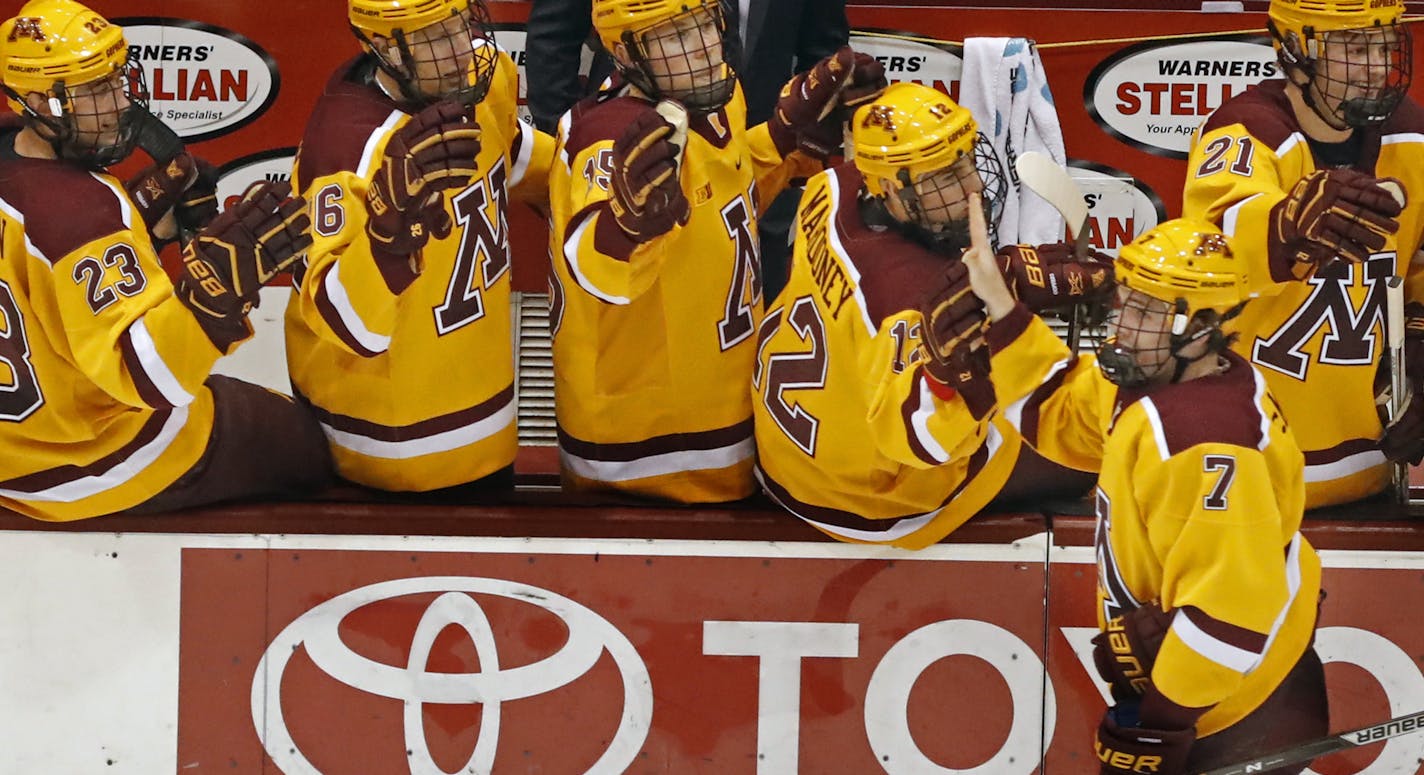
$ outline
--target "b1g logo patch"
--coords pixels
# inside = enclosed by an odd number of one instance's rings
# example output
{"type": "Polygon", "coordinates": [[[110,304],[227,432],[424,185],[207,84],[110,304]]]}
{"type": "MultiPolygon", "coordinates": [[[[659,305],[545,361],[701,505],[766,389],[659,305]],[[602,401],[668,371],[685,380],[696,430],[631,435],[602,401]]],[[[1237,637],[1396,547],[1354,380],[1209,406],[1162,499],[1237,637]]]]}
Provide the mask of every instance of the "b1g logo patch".
{"type": "Polygon", "coordinates": [[[114,20],[122,26],[131,51],[144,70],[150,93],[150,110],[188,141],[207,140],[234,131],[261,116],[277,97],[280,79],[276,62],[263,48],[241,34],[213,25],[184,19],[144,17],[114,20]]]}

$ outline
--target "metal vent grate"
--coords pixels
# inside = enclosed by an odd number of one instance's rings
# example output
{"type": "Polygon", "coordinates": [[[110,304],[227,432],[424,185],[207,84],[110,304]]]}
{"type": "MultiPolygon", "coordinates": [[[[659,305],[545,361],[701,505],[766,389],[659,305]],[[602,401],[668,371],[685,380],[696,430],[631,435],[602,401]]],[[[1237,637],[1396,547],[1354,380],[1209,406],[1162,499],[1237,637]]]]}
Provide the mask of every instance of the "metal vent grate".
{"type": "Polygon", "coordinates": [[[549,298],[546,293],[512,293],[513,330],[515,339],[516,367],[515,397],[518,409],[518,438],[521,446],[553,446],[557,445],[552,347],[552,334],[549,324],[548,306],[549,298]]]}

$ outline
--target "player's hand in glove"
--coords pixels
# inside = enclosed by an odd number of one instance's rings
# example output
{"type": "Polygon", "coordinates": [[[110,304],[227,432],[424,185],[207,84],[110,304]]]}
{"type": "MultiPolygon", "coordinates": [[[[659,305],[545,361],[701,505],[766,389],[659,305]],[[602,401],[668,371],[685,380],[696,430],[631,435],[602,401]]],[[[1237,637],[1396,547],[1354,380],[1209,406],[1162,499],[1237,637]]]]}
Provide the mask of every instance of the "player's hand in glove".
{"type": "Polygon", "coordinates": [[[921,305],[923,343],[929,355],[924,367],[930,378],[957,391],[964,399],[974,419],[982,419],[995,405],[995,395],[989,379],[989,353],[982,341],[985,317],[983,304],[971,289],[968,268],[960,261],[954,261],[947,269],[939,288],[928,295],[921,305]]]}
{"type": "Polygon", "coordinates": [[[1399,230],[1397,218],[1404,204],[1380,184],[1385,183],[1399,191],[1397,181],[1381,180],[1354,170],[1337,169],[1316,171],[1297,182],[1286,199],[1277,204],[1270,213],[1268,255],[1273,264],[1287,268],[1298,279],[1305,279],[1336,257],[1355,263],[1363,262],[1374,252],[1383,248],[1387,238],[1399,230]]]}
{"type": "Polygon", "coordinates": [[[195,157],[196,169],[196,179],[180,197],[173,212],[177,220],[179,237],[186,242],[192,238],[217,216],[219,211],[217,188],[220,176],[218,169],[204,159],[195,157]]]}
{"type": "Polygon", "coordinates": [[[291,196],[288,183],[261,182],[250,187],[241,201],[218,216],[184,248],[182,271],[175,287],[175,294],[193,313],[213,343],[224,353],[252,333],[246,315],[259,303],[259,289],[293,264],[311,243],[310,223],[305,200],[291,196]]]}
{"type": "Polygon", "coordinates": [[[686,224],[690,216],[690,206],[680,184],[678,149],[670,140],[674,127],[654,110],[640,111],[613,144],[610,207],[614,219],[618,226],[633,242],[641,244],[667,233],[676,226],[686,224]]]}
{"type": "Polygon", "coordinates": [[[1142,775],[1147,772],[1156,775],[1186,775],[1189,754],[1195,739],[1195,729],[1166,730],[1138,727],[1136,722],[1134,709],[1130,703],[1109,708],[1098,728],[1094,744],[1096,754],[1100,762],[1100,775],[1142,775]]]}
{"type": "Polygon", "coordinates": [[[442,197],[446,190],[464,188],[477,173],[476,159],[481,147],[481,132],[468,108],[451,101],[441,101],[421,110],[395,132],[386,144],[381,163],[367,193],[367,231],[373,257],[391,291],[398,294],[411,284],[422,269],[419,252],[432,236],[443,239],[451,233],[453,222],[442,197]]]}
{"type": "Polygon", "coordinates": [[[1151,684],[1150,678],[1155,659],[1174,617],[1174,613],[1164,612],[1157,604],[1147,603],[1107,621],[1105,629],[1092,639],[1094,662],[1100,676],[1111,685],[1114,697],[1120,700],[1145,695],[1151,684]]]}
{"type": "Polygon", "coordinates": [[[1002,273],[1014,298],[1036,313],[1068,307],[1078,303],[1103,301],[1113,290],[1114,276],[1112,258],[1101,252],[1090,250],[1080,259],[1075,259],[1072,246],[1064,243],[1051,243],[1037,246],[1013,245],[1002,248],[996,256],[1002,273]]]}
{"type": "Polygon", "coordinates": [[[164,219],[173,212],[190,186],[199,178],[195,159],[186,153],[181,153],[168,162],[156,162],[142,169],[124,184],[129,197],[156,241],[163,243],[171,241],[176,235],[174,223],[164,223],[164,219]]]}
{"type": "Polygon", "coordinates": [[[847,112],[837,107],[853,108],[874,99],[886,86],[883,66],[872,57],[854,52],[849,46],[843,46],[834,54],[820,61],[810,70],[794,77],[783,87],[773,113],[767,124],[773,142],[783,157],[797,149],[824,162],[842,143],[847,112]]]}

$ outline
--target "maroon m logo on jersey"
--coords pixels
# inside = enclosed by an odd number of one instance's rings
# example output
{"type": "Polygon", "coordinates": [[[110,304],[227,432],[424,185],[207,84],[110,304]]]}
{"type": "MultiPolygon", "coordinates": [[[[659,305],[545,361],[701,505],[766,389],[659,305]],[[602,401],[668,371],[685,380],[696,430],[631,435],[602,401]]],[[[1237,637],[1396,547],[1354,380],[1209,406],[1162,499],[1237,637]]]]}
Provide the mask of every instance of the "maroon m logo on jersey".
{"type": "Polygon", "coordinates": [[[1377,255],[1361,265],[1338,261],[1327,266],[1306,282],[1315,287],[1311,294],[1290,319],[1267,338],[1258,337],[1253,344],[1252,361],[1265,367],[1304,380],[1312,358],[1301,350],[1323,327],[1329,328],[1316,357],[1321,363],[1340,365],[1369,365],[1375,362],[1377,350],[1374,330],[1377,323],[1383,325],[1385,281],[1394,272],[1395,254],[1377,255]],[[1362,272],[1367,291],[1364,301],[1357,310],[1348,292],[1355,284],[1358,272],[1362,272]]]}

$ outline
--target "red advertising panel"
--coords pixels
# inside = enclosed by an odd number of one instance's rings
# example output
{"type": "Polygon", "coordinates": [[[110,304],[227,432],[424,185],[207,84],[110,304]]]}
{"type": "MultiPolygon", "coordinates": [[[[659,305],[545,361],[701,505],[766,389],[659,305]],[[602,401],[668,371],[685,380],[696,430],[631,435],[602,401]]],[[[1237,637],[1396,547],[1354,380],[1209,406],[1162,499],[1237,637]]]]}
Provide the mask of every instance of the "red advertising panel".
{"type": "Polygon", "coordinates": [[[1042,711],[1043,568],[1041,551],[1005,547],[978,551],[997,560],[857,559],[843,547],[815,547],[822,556],[793,556],[760,543],[767,556],[616,555],[587,542],[572,554],[193,549],[183,550],[178,761],[180,772],[386,773],[409,772],[686,773],[850,773],[927,771],[938,767],[985,773],[1030,773],[1038,766],[1042,711]]]}

